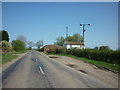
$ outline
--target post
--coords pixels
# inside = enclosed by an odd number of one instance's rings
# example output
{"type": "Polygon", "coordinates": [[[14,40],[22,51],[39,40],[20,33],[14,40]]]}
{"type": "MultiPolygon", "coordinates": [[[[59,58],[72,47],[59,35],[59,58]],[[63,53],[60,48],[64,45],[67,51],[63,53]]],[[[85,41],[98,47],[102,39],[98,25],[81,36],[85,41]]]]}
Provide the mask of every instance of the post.
{"type": "Polygon", "coordinates": [[[85,33],[84,23],[83,25],[83,44],[84,42],[84,31],[85,33]]]}
{"type": "Polygon", "coordinates": [[[84,34],[85,30],[86,32],[85,27],[86,25],[89,26],[91,25],[89,24],[80,24],[80,26],[83,26],[83,43],[85,47],[85,45],[84,34]]]}
{"type": "Polygon", "coordinates": [[[66,34],[65,45],[66,46],[65,53],[67,53],[67,43],[68,31],[68,25],[66,28],[66,34]]]}
{"type": "Polygon", "coordinates": [[[66,27],[66,41],[67,43],[68,31],[68,27],[66,27]]]}

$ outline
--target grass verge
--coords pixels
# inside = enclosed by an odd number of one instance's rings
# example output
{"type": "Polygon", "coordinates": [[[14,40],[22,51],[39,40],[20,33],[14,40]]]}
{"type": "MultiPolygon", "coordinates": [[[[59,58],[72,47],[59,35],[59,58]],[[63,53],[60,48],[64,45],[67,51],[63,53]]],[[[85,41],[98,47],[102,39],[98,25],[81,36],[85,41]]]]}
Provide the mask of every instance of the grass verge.
{"type": "Polygon", "coordinates": [[[18,56],[10,54],[11,53],[5,53],[7,54],[2,54],[2,64],[6,64],[5,63],[12,60],[13,59],[18,57],[18,56]]]}
{"type": "Polygon", "coordinates": [[[58,54],[46,53],[48,55],[52,55],[65,56],[70,57],[76,59],[81,60],[87,63],[88,63],[99,66],[108,68],[115,71],[120,72],[120,65],[116,64],[109,63],[101,61],[94,60],[88,59],[81,57],[77,57],[72,55],[64,54],[58,54]]]}
{"type": "Polygon", "coordinates": [[[23,51],[11,52],[11,54],[20,54],[25,53],[29,50],[25,50],[23,51]]]}
{"type": "Polygon", "coordinates": [[[8,53],[3,53],[5,54],[0,55],[0,60],[2,60],[2,64],[6,64],[5,63],[10,61],[15,58],[20,57],[14,54],[20,54],[25,53],[29,50],[24,50],[26,51],[21,51],[8,53]]]}

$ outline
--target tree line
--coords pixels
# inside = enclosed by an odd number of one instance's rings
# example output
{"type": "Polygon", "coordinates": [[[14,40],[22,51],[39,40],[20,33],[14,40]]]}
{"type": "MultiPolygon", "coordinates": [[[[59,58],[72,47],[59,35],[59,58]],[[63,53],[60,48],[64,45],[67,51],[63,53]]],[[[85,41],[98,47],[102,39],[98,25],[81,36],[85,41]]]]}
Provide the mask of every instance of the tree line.
{"type": "Polygon", "coordinates": [[[0,45],[2,52],[6,53],[7,52],[20,51],[26,50],[26,46],[24,41],[25,39],[26,38],[19,36],[21,37],[19,37],[15,40],[14,40],[11,42],[9,42],[9,35],[7,31],[3,30],[1,30],[0,33],[0,45]]]}
{"type": "Polygon", "coordinates": [[[76,33],[76,34],[71,35],[73,36],[69,36],[65,38],[62,36],[61,36],[57,38],[55,43],[54,44],[56,45],[63,46],[63,45],[65,41],[65,40],[69,42],[83,42],[83,38],[80,34],[76,33]]]}
{"type": "Polygon", "coordinates": [[[43,40],[40,40],[36,43],[30,42],[32,41],[27,41],[26,37],[22,35],[18,36],[15,41],[14,39],[12,42],[9,42],[9,35],[7,31],[3,30],[1,30],[0,33],[0,51],[4,53],[8,52],[23,51],[27,49],[32,49],[33,46],[37,46],[35,47],[39,48],[43,46],[43,40]]]}

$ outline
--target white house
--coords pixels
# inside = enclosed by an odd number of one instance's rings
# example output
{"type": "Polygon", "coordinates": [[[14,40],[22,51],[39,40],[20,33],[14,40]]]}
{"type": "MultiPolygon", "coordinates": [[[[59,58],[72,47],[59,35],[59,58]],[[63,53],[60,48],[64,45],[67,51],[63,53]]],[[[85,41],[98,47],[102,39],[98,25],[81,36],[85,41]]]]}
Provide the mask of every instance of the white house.
{"type": "Polygon", "coordinates": [[[79,49],[85,48],[84,43],[82,42],[65,42],[64,45],[67,49],[74,48],[81,48],[79,49]]]}

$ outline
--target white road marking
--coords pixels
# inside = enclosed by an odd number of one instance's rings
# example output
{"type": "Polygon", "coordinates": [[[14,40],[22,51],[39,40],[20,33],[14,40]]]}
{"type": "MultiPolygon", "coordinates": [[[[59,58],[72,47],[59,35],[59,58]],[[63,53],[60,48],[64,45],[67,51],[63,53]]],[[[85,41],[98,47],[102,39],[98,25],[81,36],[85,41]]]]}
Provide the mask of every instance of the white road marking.
{"type": "Polygon", "coordinates": [[[44,75],[44,73],[43,69],[39,66],[39,68],[42,74],[44,75]]]}

